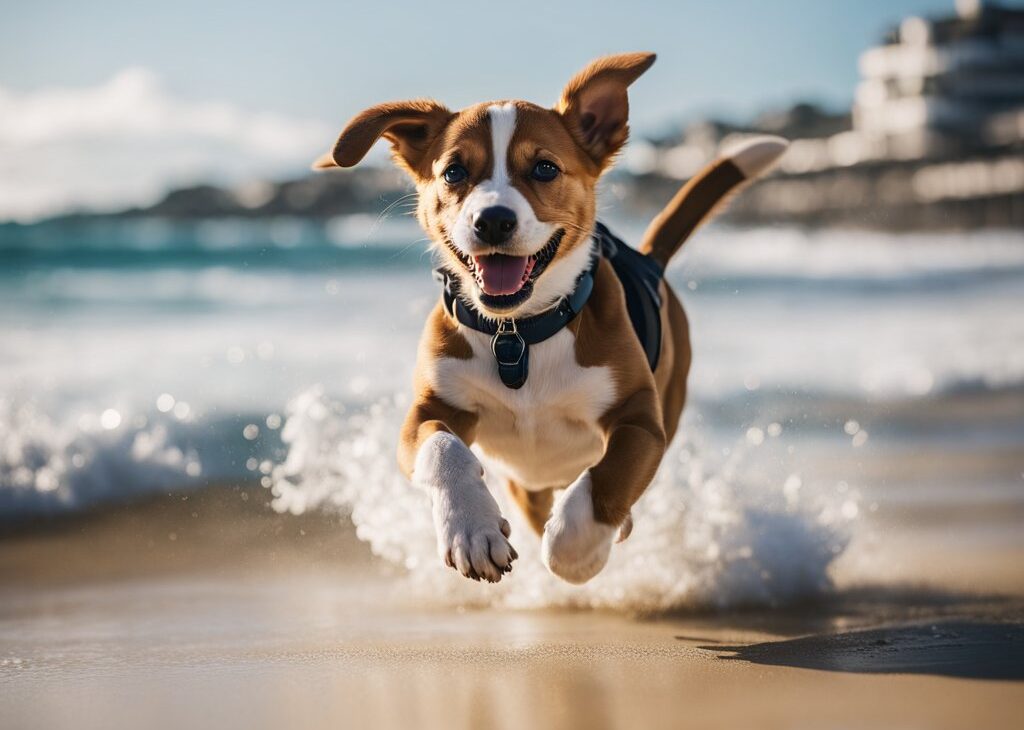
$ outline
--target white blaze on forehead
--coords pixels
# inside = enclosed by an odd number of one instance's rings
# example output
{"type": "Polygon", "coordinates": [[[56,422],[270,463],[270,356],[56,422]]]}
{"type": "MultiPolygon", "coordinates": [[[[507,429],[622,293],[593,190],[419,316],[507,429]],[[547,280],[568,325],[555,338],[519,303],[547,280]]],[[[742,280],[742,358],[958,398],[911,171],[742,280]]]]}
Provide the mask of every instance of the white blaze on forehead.
{"type": "MultiPolygon", "coordinates": [[[[465,198],[451,228],[451,244],[468,256],[493,252],[493,247],[483,244],[476,236],[473,225],[477,215],[487,207],[502,206],[515,212],[517,225],[511,240],[502,246],[502,252],[520,256],[531,255],[541,250],[556,231],[556,224],[539,220],[531,204],[514,183],[515,171],[510,164],[509,156],[517,122],[517,107],[513,102],[488,105],[487,110],[490,127],[492,161],[490,176],[476,184],[465,198]]],[[[467,289],[475,292],[477,288],[471,285],[467,289]]],[[[471,275],[464,272],[463,277],[469,279],[471,275]]]]}
{"type": "Polygon", "coordinates": [[[493,162],[491,182],[496,187],[509,185],[508,153],[516,123],[516,109],[513,103],[507,103],[502,105],[495,104],[488,107],[488,112],[491,123],[491,131],[493,162]]]}
{"type": "Polygon", "coordinates": [[[539,250],[547,243],[554,231],[554,225],[539,221],[531,205],[513,183],[513,173],[509,163],[509,155],[517,121],[517,108],[513,102],[492,104],[487,109],[490,126],[492,161],[490,177],[479,182],[466,197],[452,230],[452,242],[467,255],[472,255],[477,245],[472,225],[475,217],[480,211],[492,206],[501,206],[511,209],[516,215],[518,226],[512,240],[505,248],[521,255],[530,254],[539,250]]]}

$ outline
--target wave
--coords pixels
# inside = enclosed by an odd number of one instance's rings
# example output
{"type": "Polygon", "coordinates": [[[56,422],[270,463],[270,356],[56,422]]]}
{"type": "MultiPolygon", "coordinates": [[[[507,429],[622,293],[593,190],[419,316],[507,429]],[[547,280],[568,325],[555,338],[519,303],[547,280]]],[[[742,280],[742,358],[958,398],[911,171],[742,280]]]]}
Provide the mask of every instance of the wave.
{"type": "Polygon", "coordinates": [[[144,219],[100,222],[49,222],[30,226],[0,225],[0,263],[10,273],[58,268],[121,270],[126,271],[171,268],[191,270],[215,267],[226,267],[265,270],[318,270],[323,268],[414,267],[422,259],[423,247],[410,244],[420,238],[413,226],[385,226],[384,235],[367,233],[356,239],[339,238],[331,224],[301,220],[260,222],[236,220],[223,220],[196,222],[169,222],[144,219]]]}
{"type": "Polygon", "coordinates": [[[802,482],[799,474],[766,467],[786,459],[779,426],[745,436],[718,462],[689,435],[670,449],[653,484],[634,509],[635,529],[630,539],[615,548],[606,570],[584,587],[569,586],[550,575],[540,561],[539,542],[499,488],[493,492],[513,525],[513,543],[521,556],[513,572],[481,597],[480,591],[438,561],[427,495],[411,487],[396,469],[394,447],[403,408],[403,398],[388,399],[353,413],[315,387],[292,400],[283,438],[289,452],[286,460],[274,468],[271,475],[274,509],[299,514],[312,509],[331,509],[350,516],[359,537],[380,557],[405,571],[408,589],[419,599],[437,604],[494,605],[516,608],[583,607],[648,612],[690,607],[719,607],[784,604],[831,590],[829,568],[848,545],[859,510],[859,496],[853,489],[840,494],[802,482]]]}
{"type": "MultiPolygon", "coordinates": [[[[287,420],[275,409],[216,415],[225,409],[209,404],[209,413],[185,403],[90,408],[81,400],[63,409],[0,397],[0,522],[24,516],[76,512],[109,502],[121,502],[154,493],[194,489],[214,481],[255,481],[279,490],[278,506],[297,512],[315,508],[351,509],[357,501],[350,490],[363,483],[403,483],[393,465],[393,452],[405,390],[372,403],[330,397],[320,385],[292,399],[287,420]],[[351,475],[341,466],[347,453],[355,454],[351,475]]],[[[854,440],[841,432],[851,419],[871,424],[871,432],[891,440],[946,433],[984,434],[990,443],[1019,440],[1024,432],[1024,418],[1013,417],[1011,403],[1024,403],[1024,375],[1014,382],[992,382],[970,376],[950,382],[927,393],[868,399],[856,394],[830,391],[769,389],[712,394],[694,390],[687,408],[689,427],[676,451],[695,466],[701,454],[692,449],[702,440],[731,448],[736,435],[777,422],[791,438],[821,437],[854,440]]],[[[702,455],[703,469],[712,469],[708,455],[702,455]]],[[[392,558],[401,563],[405,559],[382,548],[392,558]]]]}
{"type": "Polygon", "coordinates": [[[182,446],[180,437],[169,422],[154,422],[142,417],[126,418],[119,412],[110,408],[95,416],[85,416],[58,422],[28,403],[16,406],[0,400],[0,431],[5,433],[0,454],[0,514],[6,519],[25,514],[47,514],[79,510],[107,500],[122,500],[134,494],[179,489],[197,481],[203,472],[195,449],[182,446]]]}
{"type": "Polygon", "coordinates": [[[153,494],[189,491],[217,481],[254,481],[269,473],[274,460],[281,460],[282,448],[278,432],[282,417],[273,413],[263,416],[239,415],[226,418],[194,417],[187,403],[172,403],[164,413],[159,409],[106,408],[100,411],[70,411],[59,417],[39,409],[32,403],[15,404],[0,398],[0,498],[0,522],[10,522],[23,517],[79,512],[108,503],[126,502],[153,494]]]}
{"type": "Polygon", "coordinates": [[[685,247],[675,267],[692,276],[713,281],[751,278],[764,279],[839,282],[873,282],[880,285],[891,282],[933,279],[948,280],[959,275],[973,275],[1024,271],[1024,233],[1015,229],[946,233],[906,233],[896,234],[840,229],[806,229],[787,227],[736,229],[725,227],[710,227],[685,247]]]}

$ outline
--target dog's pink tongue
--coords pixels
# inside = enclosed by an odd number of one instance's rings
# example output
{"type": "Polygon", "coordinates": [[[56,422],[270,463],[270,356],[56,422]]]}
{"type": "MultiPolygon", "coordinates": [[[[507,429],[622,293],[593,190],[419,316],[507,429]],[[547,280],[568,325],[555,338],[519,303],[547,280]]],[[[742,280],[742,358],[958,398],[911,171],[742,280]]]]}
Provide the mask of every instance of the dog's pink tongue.
{"type": "Polygon", "coordinates": [[[522,288],[524,276],[528,262],[528,256],[511,256],[500,254],[473,257],[474,261],[481,274],[482,288],[487,295],[503,295],[514,294],[522,288]]]}

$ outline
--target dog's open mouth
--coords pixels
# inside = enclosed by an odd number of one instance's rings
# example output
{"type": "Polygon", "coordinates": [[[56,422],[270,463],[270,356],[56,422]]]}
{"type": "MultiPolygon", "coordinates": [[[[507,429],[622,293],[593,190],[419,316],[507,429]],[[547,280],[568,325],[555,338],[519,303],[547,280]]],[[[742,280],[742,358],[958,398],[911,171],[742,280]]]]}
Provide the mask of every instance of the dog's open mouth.
{"type": "Polygon", "coordinates": [[[449,248],[472,275],[480,290],[480,300],[487,308],[498,310],[510,309],[527,300],[532,293],[534,283],[555,257],[565,233],[565,229],[558,229],[542,249],[529,256],[514,256],[496,253],[469,257],[448,241],[449,248]]]}

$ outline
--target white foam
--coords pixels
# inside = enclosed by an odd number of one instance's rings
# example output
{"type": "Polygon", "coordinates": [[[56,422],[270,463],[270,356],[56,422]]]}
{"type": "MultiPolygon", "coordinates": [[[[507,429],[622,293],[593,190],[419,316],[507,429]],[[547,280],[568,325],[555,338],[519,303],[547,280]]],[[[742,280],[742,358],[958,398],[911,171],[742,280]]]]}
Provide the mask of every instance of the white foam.
{"type": "Polygon", "coordinates": [[[975,274],[1024,267],[1024,233],[1007,230],[895,234],[872,231],[833,229],[816,230],[786,227],[766,227],[739,229],[722,226],[712,226],[696,234],[673,263],[673,268],[684,270],[688,276],[700,278],[717,277],[783,278],[810,280],[890,280],[956,274],[975,274]]]}
{"type": "Polygon", "coordinates": [[[7,434],[0,444],[0,514],[45,513],[78,509],[111,498],[125,498],[182,487],[200,478],[202,470],[197,453],[174,444],[169,418],[151,420],[145,416],[108,407],[99,413],[78,413],[58,422],[29,403],[14,406],[10,401],[0,399],[0,433],[7,434]]]}
{"type": "MultiPolygon", "coordinates": [[[[292,401],[284,436],[289,448],[288,459],[272,473],[275,509],[296,513],[325,506],[350,515],[359,535],[377,555],[407,570],[409,587],[419,599],[441,604],[490,605],[520,608],[559,606],[599,607],[636,611],[659,611],[682,607],[781,604],[825,592],[831,587],[829,568],[846,547],[853,518],[827,490],[816,491],[774,467],[784,457],[781,436],[770,436],[759,444],[746,438],[720,460],[678,440],[671,448],[654,483],[635,508],[633,536],[614,548],[609,564],[599,576],[583,587],[571,586],[551,576],[540,561],[539,542],[500,489],[494,491],[513,526],[512,541],[520,555],[513,573],[494,586],[470,583],[442,565],[436,556],[428,497],[408,485],[395,466],[394,450],[404,399],[384,400],[371,408],[351,413],[316,387],[292,401]]],[[[844,505],[857,497],[849,493],[843,495],[844,505]]]]}

